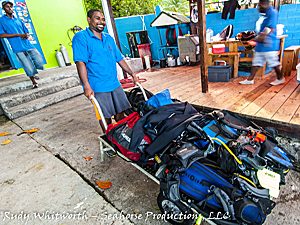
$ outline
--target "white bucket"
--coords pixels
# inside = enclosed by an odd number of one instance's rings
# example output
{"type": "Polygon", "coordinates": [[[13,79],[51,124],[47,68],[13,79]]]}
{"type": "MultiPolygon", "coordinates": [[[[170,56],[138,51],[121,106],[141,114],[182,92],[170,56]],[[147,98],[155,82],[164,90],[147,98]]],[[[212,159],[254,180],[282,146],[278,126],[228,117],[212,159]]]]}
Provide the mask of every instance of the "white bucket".
{"type": "Polygon", "coordinates": [[[176,61],[177,65],[177,66],[181,66],[182,64],[180,60],[180,57],[178,57],[176,61]]]}
{"type": "Polygon", "coordinates": [[[297,80],[300,84],[300,63],[296,66],[297,72],[297,80]]]}
{"type": "Polygon", "coordinates": [[[176,66],[176,59],[172,58],[173,57],[168,57],[167,60],[168,67],[172,67],[176,66]]]}

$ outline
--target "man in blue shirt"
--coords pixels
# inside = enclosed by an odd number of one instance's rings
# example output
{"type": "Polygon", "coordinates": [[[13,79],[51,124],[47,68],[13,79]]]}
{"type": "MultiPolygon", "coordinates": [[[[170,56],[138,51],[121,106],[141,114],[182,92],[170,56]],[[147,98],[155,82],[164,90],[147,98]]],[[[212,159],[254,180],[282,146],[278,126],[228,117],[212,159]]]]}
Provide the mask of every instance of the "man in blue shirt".
{"type": "Polygon", "coordinates": [[[38,77],[34,75],[38,74],[37,69],[44,70],[43,63],[43,59],[41,55],[28,40],[29,36],[29,32],[22,21],[14,16],[13,3],[9,1],[2,1],[2,7],[6,14],[0,18],[0,38],[7,38],[10,44],[13,51],[17,56],[21,63],[24,69],[26,74],[31,80],[34,88],[38,87],[36,80],[38,77]]]}
{"type": "MultiPolygon", "coordinates": [[[[73,53],[74,61],[84,89],[84,94],[88,99],[93,94],[98,101],[102,110],[107,123],[111,124],[111,117],[114,116],[115,120],[118,121],[124,117],[124,111],[131,107],[123,90],[117,76],[117,71],[116,62],[120,65],[122,69],[133,77],[133,81],[136,82],[137,78],[125,61],[123,56],[111,36],[103,31],[106,24],[104,15],[100,10],[92,9],[87,12],[87,19],[89,27],[77,33],[72,40],[73,53]]],[[[100,123],[102,129],[104,124],[100,123]]]]}
{"type": "Polygon", "coordinates": [[[269,0],[260,0],[258,5],[258,9],[261,14],[265,14],[257,21],[258,30],[259,34],[256,38],[256,42],[257,42],[252,62],[252,66],[251,75],[247,79],[240,82],[240,84],[254,84],[254,78],[258,70],[262,67],[267,63],[270,68],[274,68],[277,76],[276,80],[270,83],[272,85],[278,85],[286,83],[284,78],[281,70],[280,65],[278,54],[279,46],[279,42],[276,36],[277,36],[276,27],[278,19],[278,14],[276,10],[271,6],[269,0]]]}

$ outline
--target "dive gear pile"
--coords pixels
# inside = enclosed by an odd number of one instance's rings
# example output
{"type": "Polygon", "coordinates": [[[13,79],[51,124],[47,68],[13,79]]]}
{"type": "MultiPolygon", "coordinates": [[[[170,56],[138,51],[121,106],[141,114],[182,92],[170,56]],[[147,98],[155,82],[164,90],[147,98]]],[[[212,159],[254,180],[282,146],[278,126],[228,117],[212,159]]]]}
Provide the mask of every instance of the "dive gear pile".
{"type": "Polygon", "coordinates": [[[222,215],[222,219],[214,220],[214,224],[263,224],[267,216],[275,206],[275,202],[271,198],[278,197],[280,185],[285,184],[285,176],[290,169],[300,171],[300,167],[296,159],[281,147],[276,140],[276,131],[271,128],[263,128],[248,120],[236,116],[226,111],[214,111],[210,113],[198,111],[190,104],[176,101],[170,104],[170,95],[166,91],[161,94],[153,95],[147,91],[147,95],[151,98],[146,102],[142,100],[141,94],[137,89],[133,89],[129,95],[129,100],[134,106],[134,112],[116,124],[109,126],[106,133],[107,137],[118,151],[137,164],[146,169],[160,181],[160,191],[157,201],[162,212],[168,215],[167,220],[173,224],[194,224],[199,216],[210,217],[214,215],[222,215]]]}

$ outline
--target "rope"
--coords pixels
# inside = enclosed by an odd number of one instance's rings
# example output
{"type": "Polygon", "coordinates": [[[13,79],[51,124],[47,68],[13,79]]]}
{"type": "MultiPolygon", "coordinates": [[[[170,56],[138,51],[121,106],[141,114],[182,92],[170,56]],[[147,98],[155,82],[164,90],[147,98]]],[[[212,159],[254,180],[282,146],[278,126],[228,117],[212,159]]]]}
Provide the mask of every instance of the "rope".
{"type": "Polygon", "coordinates": [[[222,144],[225,148],[234,158],[237,162],[238,164],[242,165],[242,161],[239,160],[239,159],[232,151],[224,142],[217,138],[210,138],[213,140],[218,142],[222,144]]]}
{"type": "Polygon", "coordinates": [[[241,178],[245,180],[255,187],[256,189],[257,187],[254,182],[253,182],[249,179],[248,178],[241,175],[237,173],[233,173],[236,175],[241,178]]]}

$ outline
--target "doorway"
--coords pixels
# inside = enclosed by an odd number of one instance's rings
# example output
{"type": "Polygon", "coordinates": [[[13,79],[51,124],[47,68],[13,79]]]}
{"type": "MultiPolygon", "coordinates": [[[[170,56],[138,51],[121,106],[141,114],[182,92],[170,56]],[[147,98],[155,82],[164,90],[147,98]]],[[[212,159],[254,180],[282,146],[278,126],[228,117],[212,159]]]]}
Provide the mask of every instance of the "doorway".
{"type": "Polygon", "coordinates": [[[12,69],[12,66],[7,54],[4,48],[2,41],[0,41],[0,73],[4,71],[6,71],[12,69]]]}

